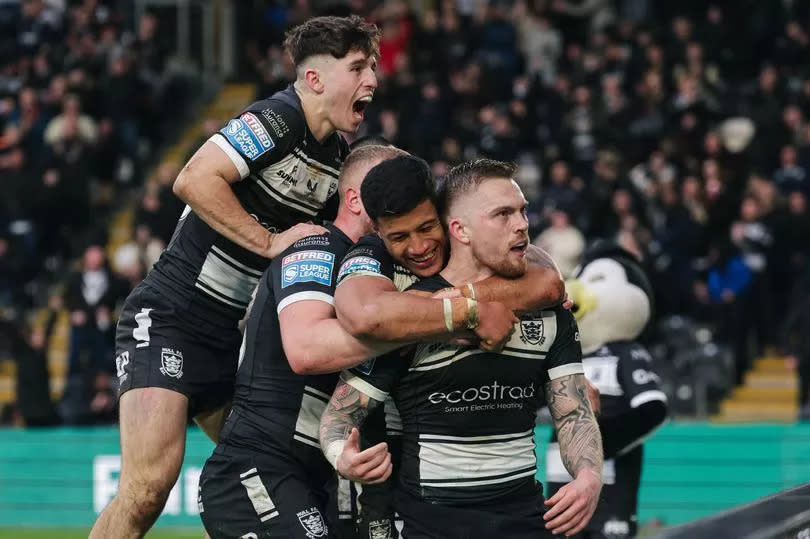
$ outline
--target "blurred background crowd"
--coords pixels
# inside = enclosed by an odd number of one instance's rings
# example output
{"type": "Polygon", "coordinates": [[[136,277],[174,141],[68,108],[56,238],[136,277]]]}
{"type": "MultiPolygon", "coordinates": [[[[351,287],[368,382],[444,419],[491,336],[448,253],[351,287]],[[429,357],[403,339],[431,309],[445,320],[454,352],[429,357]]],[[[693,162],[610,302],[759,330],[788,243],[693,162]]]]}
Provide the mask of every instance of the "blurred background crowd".
{"type": "MultiPolygon", "coordinates": [[[[644,262],[656,293],[657,324],[650,344],[668,378],[670,390],[684,401],[681,413],[696,413],[694,382],[700,378],[711,402],[742,382],[754,359],[766,353],[784,353],[805,382],[799,398],[810,416],[806,387],[810,380],[810,211],[810,2],[802,0],[716,2],[631,0],[437,0],[420,2],[356,0],[325,4],[314,1],[255,1],[238,2],[238,80],[256,82],[258,99],[287,86],[295,74],[280,46],[285,29],[314,15],[360,13],[379,24],[383,32],[378,72],[379,87],[358,136],[377,134],[429,161],[437,178],[462,161],[481,156],[520,163],[518,178],[530,203],[531,238],[555,257],[566,277],[572,276],[584,249],[597,238],[613,239],[644,262]]],[[[116,13],[114,1],[0,1],[0,304],[17,330],[9,339],[22,381],[48,394],[43,354],[56,311],[70,311],[69,380],[59,407],[36,396],[38,412],[26,414],[21,401],[15,411],[26,422],[108,422],[115,418],[112,343],[117,306],[153,263],[170,237],[183,205],[170,192],[177,168],[155,160],[156,151],[181,128],[182,103],[192,103],[194,93],[173,69],[161,19],[147,12],[133,20],[116,13]],[[104,248],[113,209],[134,196],[139,198],[132,240],[110,254],[104,248]],[[29,331],[24,313],[46,304],[52,316],[29,331]]],[[[208,119],[202,140],[221,126],[218,120],[208,119]]]]}

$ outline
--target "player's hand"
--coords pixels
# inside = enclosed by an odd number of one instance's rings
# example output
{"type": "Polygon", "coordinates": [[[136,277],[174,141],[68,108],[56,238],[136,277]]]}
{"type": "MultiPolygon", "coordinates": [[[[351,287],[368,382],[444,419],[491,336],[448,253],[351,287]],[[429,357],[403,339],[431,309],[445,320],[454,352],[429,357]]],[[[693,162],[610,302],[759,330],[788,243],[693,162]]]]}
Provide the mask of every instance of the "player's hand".
{"type": "Polygon", "coordinates": [[[321,226],[310,223],[299,223],[282,232],[275,234],[268,253],[269,258],[274,258],[289,247],[295,242],[305,237],[319,235],[327,234],[328,230],[321,226]]]}
{"type": "Polygon", "coordinates": [[[593,410],[594,416],[598,417],[601,411],[601,403],[600,392],[597,386],[592,383],[586,379],[587,392],[587,396],[593,410]]]}
{"type": "Polygon", "coordinates": [[[562,305],[563,308],[570,311],[574,306],[575,305],[573,300],[569,297],[567,291],[564,295],[564,297],[562,305]]]}
{"type": "Polygon", "coordinates": [[[562,533],[566,536],[574,535],[583,529],[590,520],[594,513],[598,502],[602,484],[601,476],[595,471],[586,468],[581,470],[575,479],[564,486],[553,496],[543,503],[549,508],[543,517],[546,522],[546,528],[556,535],[562,533]]]}
{"type": "Polygon", "coordinates": [[[487,351],[491,351],[500,349],[510,337],[518,320],[514,313],[504,305],[498,302],[478,302],[479,327],[474,330],[480,340],[480,348],[487,351]]]}
{"type": "Polygon", "coordinates": [[[360,450],[359,430],[354,427],[345,443],[343,451],[336,461],[336,468],[340,475],[350,480],[366,484],[374,484],[384,482],[392,473],[392,462],[387,443],[383,442],[363,451],[360,450]]]}

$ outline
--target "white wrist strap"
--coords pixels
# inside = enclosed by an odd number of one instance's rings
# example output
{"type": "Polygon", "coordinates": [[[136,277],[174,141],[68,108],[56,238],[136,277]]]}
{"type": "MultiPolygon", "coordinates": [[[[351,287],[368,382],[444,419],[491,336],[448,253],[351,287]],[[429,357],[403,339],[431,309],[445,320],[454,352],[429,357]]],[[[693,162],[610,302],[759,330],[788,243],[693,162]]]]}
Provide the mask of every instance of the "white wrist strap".
{"type": "Polygon", "coordinates": [[[452,304],[450,298],[443,298],[443,306],[444,320],[447,331],[451,333],[453,332],[453,321],[452,304]]]}
{"type": "Polygon", "coordinates": [[[336,462],[338,458],[342,453],[344,449],[345,444],[345,440],[338,440],[330,443],[323,452],[327,460],[332,466],[333,468],[337,469],[336,462]]]}
{"type": "Polygon", "coordinates": [[[470,299],[477,300],[476,293],[473,283],[467,283],[467,287],[469,291],[470,295],[470,299]]]}

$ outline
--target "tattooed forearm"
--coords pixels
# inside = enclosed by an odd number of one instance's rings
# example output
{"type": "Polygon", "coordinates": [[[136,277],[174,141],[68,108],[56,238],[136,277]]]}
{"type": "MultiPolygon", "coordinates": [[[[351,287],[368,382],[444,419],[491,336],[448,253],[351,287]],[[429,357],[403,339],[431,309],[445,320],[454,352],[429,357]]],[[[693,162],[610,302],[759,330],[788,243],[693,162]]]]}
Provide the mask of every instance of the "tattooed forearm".
{"type": "Polygon", "coordinates": [[[320,442],[322,447],[328,447],[331,442],[345,440],[349,435],[352,428],[361,426],[369,414],[379,403],[353,387],[340,380],[321,419],[320,428],[320,442]]]}
{"type": "Polygon", "coordinates": [[[563,463],[573,478],[584,468],[589,468],[601,476],[603,457],[603,451],[600,432],[588,399],[585,379],[582,374],[575,374],[554,379],[545,385],[548,404],[556,428],[563,463]]]}

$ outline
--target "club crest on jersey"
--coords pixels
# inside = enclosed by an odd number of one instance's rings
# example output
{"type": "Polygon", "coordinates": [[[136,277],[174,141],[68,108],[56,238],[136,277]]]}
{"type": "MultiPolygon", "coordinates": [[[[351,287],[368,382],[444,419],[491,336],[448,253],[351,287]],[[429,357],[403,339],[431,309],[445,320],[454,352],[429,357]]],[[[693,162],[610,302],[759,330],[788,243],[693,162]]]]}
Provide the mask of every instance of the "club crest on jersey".
{"type": "Polygon", "coordinates": [[[328,532],[328,529],[320,512],[316,506],[311,508],[297,513],[298,520],[306,532],[307,537],[312,539],[326,536],[328,532]]]}
{"type": "Polygon", "coordinates": [[[545,342],[544,329],[544,324],[542,319],[537,320],[522,320],[520,323],[520,329],[521,333],[520,338],[523,343],[533,345],[541,345],[545,342]]]}
{"type": "Polygon", "coordinates": [[[181,351],[168,348],[162,348],[161,357],[161,365],[160,372],[166,376],[167,376],[179,379],[183,376],[183,355],[181,351]]]}
{"type": "Polygon", "coordinates": [[[296,283],[313,282],[327,286],[331,285],[332,274],[335,255],[329,251],[310,250],[293,253],[283,258],[281,266],[281,284],[283,288],[296,283]]]}
{"type": "Polygon", "coordinates": [[[391,532],[391,520],[376,520],[369,522],[369,539],[389,539],[392,537],[391,532]]]}

